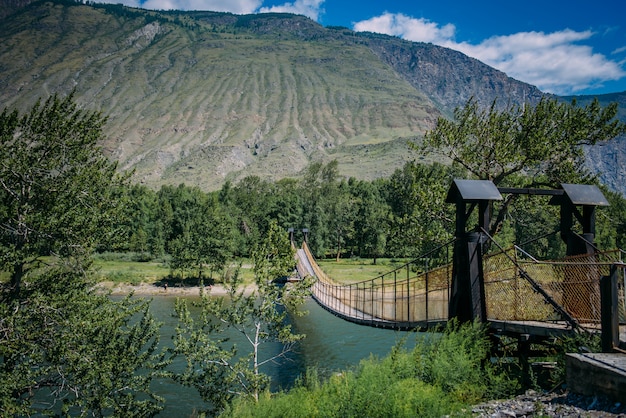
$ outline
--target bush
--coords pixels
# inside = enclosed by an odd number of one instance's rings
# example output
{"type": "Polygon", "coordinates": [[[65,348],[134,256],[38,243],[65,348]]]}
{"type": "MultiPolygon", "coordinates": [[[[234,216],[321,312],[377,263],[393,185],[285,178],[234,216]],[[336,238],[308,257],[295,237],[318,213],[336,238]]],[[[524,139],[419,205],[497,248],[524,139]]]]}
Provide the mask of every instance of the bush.
{"type": "Polygon", "coordinates": [[[224,415],[235,417],[245,416],[318,417],[332,416],[351,417],[369,416],[374,417],[437,417],[458,413],[470,405],[494,396],[511,395],[518,387],[517,381],[509,379],[506,373],[499,369],[498,363],[489,362],[491,348],[486,327],[477,323],[460,326],[453,321],[444,332],[420,337],[420,341],[412,351],[408,351],[399,344],[383,359],[372,358],[362,361],[356,370],[337,374],[321,384],[315,371],[309,371],[291,391],[272,395],[268,393],[257,403],[245,401],[235,402],[224,415]]]}

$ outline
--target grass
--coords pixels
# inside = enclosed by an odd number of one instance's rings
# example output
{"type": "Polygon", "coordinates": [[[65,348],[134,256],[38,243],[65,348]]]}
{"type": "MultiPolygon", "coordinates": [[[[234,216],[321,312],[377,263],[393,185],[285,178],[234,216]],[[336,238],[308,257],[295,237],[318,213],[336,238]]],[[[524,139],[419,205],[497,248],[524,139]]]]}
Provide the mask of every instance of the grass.
{"type": "Polygon", "coordinates": [[[380,275],[393,270],[405,264],[407,260],[389,259],[377,259],[375,265],[372,259],[349,258],[351,259],[341,259],[337,262],[335,259],[317,260],[318,264],[327,275],[334,280],[340,283],[353,283],[372,279],[380,275]]]}
{"type": "MultiPolygon", "coordinates": [[[[165,260],[137,261],[133,254],[115,253],[105,253],[94,258],[94,267],[97,280],[102,282],[106,281],[136,285],[143,283],[154,283],[172,279],[170,269],[165,260]]],[[[348,259],[340,259],[337,263],[336,259],[317,260],[321,268],[334,280],[340,283],[353,283],[372,279],[403,265],[407,260],[379,258],[374,265],[373,259],[350,258],[348,259]]],[[[240,270],[244,283],[252,283],[254,279],[251,262],[244,259],[240,270]]],[[[8,280],[8,273],[0,271],[0,280],[8,280]]],[[[194,276],[194,272],[186,276],[194,276]]]]}
{"type": "Polygon", "coordinates": [[[326,416],[357,417],[365,416],[388,417],[417,417],[468,416],[471,405],[490,399],[508,397],[516,393],[520,387],[515,375],[511,375],[506,365],[486,361],[490,355],[490,343],[486,326],[470,323],[462,326],[451,324],[443,333],[432,334],[419,340],[413,351],[399,345],[393,348],[390,354],[382,359],[372,357],[360,362],[356,368],[336,374],[326,380],[320,380],[316,369],[309,369],[292,390],[272,394],[267,393],[258,401],[241,398],[236,400],[223,415],[230,417],[295,417],[326,416]]]}
{"type": "Polygon", "coordinates": [[[153,283],[162,280],[170,275],[170,270],[168,266],[161,262],[150,261],[148,262],[130,261],[116,260],[104,260],[98,259],[93,263],[96,270],[96,274],[99,281],[110,281],[120,283],[139,284],[143,282],[153,283]]]}
{"type": "MultiPolygon", "coordinates": [[[[171,271],[165,261],[134,261],[124,254],[110,254],[105,257],[98,257],[94,262],[98,281],[111,281],[117,283],[139,284],[144,283],[154,283],[170,278],[171,271]]],[[[378,259],[375,265],[371,259],[349,258],[351,259],[340,259],[338,263],[333,259],[317,261],[320,266],[331,278],[341,283],[352,283],[372,279],[379,275],[390,271],[404,264],[406,260],[388,259],[378,259]]],[[[253,282],[254,277],[250,260],[242,260],[241,274],[245,283],[253,282]]]]}
{"type": "MultiPolygon", "coordinates": [[[[125,254],[115,254],[104,257],[98,257],[93,264],[97,271],[98,280],[132,284],[149,283],[154,283],[170,278],[171,272],[165,261],[133,261],[125,254]]],[[[340,259],[338,263],[335,259],[317,260],[320,267],[333,279],[341,283],[353,283],[372,279],[403,265],[407,261],[395,259],[378,259],[375,265],[371,259],[349,258],[351,259],[340,259]]],[[[252,266],[248,260],[242,260],[241,274],[245,283],[252,283],[254,278],[252,266]]]]}
{"type": "MultiPolygon", "coordinates": [[[[142,283],[155,283],[165,281],[170,282],[180,280],[180,277],[172,277],[172,273],[166,260],[142,261],[134,260],[132,255],[121,253],[108,253],[96,257],[94,261],[94,267],[96,271],[96,278],[100,281],[110,281],[116,283],[125,283],[135,285],[142,283]]],[[[250,263],[244,259],[240,271],[245,284],[253,282],[254,276],[250,263]]],[[[197,273],[195,271],[186,273],[187,283],[193,283],[197,273]]],[[[214,274],[213,278],[219,282],[219,274],[214,274]]],[[[234,263],[229,268],[230,270],[234,269],[235,265],[234,263]]],[[[203,274],[207,275],[208,271],[203,274]]]]}

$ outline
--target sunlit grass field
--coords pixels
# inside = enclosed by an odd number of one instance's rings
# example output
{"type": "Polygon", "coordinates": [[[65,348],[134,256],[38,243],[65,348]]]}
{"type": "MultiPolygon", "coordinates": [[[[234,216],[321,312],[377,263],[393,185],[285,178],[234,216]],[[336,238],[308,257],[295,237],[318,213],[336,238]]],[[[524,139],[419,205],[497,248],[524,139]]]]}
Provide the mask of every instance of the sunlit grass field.
{"type": "Polygon", "coordinates": [[[373,259],[350,258],[348,259],[341,259],[337,262],[335,259],[317,260],[318,264],[325,273],[333,280],[340,283],[353,283],[372,279],[380,275],[391,271],[405,264],[407,260],[381,258],[377,259],[375,265],[373,259]]]}
{"type": "Polygon", "coordinates": [[[133,261],[111,260],[103,260],[99,259],[94,261],[94,266],[96,273],[96,277],[98,281],[109,281],[117,283],[126,283],[136,285],[142,283],[152,283],[160,281],[166,278],[170,275],[170,269],[165,263],[154,261],[145,262],[133,261]]]}
{"type": "MultiPolygon", "coordinates": [[[[133,259],[133,255],[118,253],[95,256],[93,265],[96,280],[102,282],[122,283],[136,285],[143,283],[151,284],[171,279],[172,272],[168,265],[167,260],[138,261],[133,259]]],[[[341,283],[353,283],[368,280],[390,271],[404,264],[406,260],[378,258],[375,265],[372,259],[350,258],[338,260],[332,259],[317,260],[321,268],[334,280],[341,283]]],[[[240,260],[242,265],[240,272],[245,283],[252,283],[254,276],[250,260],[244,259],[240,260]]],[[[5,281],[9,279],[8,273],[0,271],[0,280],[5,281]]],[[[196,271],[185,274],[189,279],[197,277],[196,271]]],[[[213,278],[218,282],[220,281],[221,273],[214,273],[213,278]]],[[[229,268],[232,272],[237,264],[233,263],[229,268]]],[[[210,272],[204,272],[205,278],[210,272]]]]}
{"type": "MultiPolygon", "coordinates": [[[[168,264],[167,260],[160,260],[140,261],[134,260],[132,255],[114,253],[102,256],[96,256],[94,260],[94,268],[97,280],[103,282],[125,283],[135,285],[142,283],[146,283],[150,284],[168,280],[168,281],[186,279],[187,282],[195,282],[199,273],[195,270],[186,272],[184,279],[179,271],[172,272],[168,264]]],[[[234,271],[240,261],[241,263],[240,274],[246,284],[253,282],[253,273],[249,260],[244,259],[231,262],[226,268],[230,275],[234,271]]],[[[221,280],[223,272],[215,272],[211,273],[205,270],[203,273],[203,279],[211,278],[217,282],[221,280]]]]}
{"type": "MultiPolygon", "coordinates": [[[[169,277],[171,272],[166,262],[162,261],[141,261],[104,259],[98,258],[94,263],[98,280],[133,284],[158,282],[169,277]]],[[[371,279],[377,276],[390,271],[404,264],[406,260],[386,259],[377,259],[376,264],[370,259],[350,258],[352,259],[341,259],[337,263],[336,259],[318,260],[318,264],[331,278],[340,283],[352,283],[371,279]]],[[[252,266],[249,260],[245,259],[242,263],[242,267],[240,271],[245,283],[253,282],[253,275],[252,266]]],[[[214,278],[219,282],[219,274],[214,274],[214,278]]]]}

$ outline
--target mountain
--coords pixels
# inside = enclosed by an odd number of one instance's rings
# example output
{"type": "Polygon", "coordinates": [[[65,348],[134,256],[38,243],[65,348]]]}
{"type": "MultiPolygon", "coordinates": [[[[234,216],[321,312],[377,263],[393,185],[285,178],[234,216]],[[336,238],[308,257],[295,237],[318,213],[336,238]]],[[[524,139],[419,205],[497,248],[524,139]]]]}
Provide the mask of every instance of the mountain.
{"type": "Polygon", "coordinates": [[[497,97],[500,104],[535,102],[544,94],[535,87],[518,81],[482,63],[450,49],[371,33],[357,33],[342,27],[324,27],[303,16],[287,14],[238,15],[213,12],[156,12],[108,4],[84,4],[70,0],[1,0],[10,5],[0,21],[0,104],[25,110],[39,98],[56,92],[64,94],[74,90],[78,101],[87,108],[99,110],[109,117],[104,148],[125,169],[135,169],[135,180],[153,187],[184,182],[214,191],[227,180],[235,181],[249,174],[271,179],[298,176],[310,162],[338,160],[341,174],[366,179],[386,176],[415,156],[408,152],[407,141],[418,140],[442,116],[449,116],[471,96],[488,105],[497,97]]]}

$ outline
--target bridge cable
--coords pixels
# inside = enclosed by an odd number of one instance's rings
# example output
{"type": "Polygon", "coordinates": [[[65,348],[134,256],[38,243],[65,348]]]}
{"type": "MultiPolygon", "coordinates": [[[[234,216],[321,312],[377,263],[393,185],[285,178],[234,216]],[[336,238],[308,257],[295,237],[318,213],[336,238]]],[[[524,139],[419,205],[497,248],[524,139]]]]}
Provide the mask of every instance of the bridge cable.
{"type": "Polygon", "coordinates": [[[495,239],[493,239],[485,229],[481,227],[482,232],[486,235],[519,270],[521,278],[523,278],[532,286],[533,290],[542,295],[547,302],[553,307],[558,314],[571,325],[573,329],[581,329],[581,328],[577,320],[573,317],[561,306],[521,267],[518,262],[513,259],[500,245],[495,239]]]}

